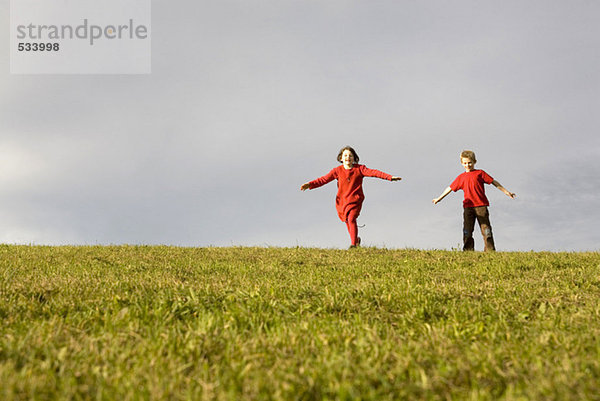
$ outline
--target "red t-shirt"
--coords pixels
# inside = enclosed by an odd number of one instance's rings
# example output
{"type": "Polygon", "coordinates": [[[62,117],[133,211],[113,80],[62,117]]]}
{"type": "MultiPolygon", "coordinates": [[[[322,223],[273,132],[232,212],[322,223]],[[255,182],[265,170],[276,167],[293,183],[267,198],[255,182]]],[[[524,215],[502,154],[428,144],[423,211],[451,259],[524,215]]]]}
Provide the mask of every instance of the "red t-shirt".
{"type": "Polygon", "coordinates": [[[468,207],[489,206],[489,202],[485,194],[484,183],[491,184],[494,179],[484,171],[475,169],[475,170],[469,172],[465,172],[461,174],[450,184],[450,188],[455,192],[461,188],[464,192],[464,196],[463,207],[468,207]]]}
{"type": "Polygon", "coordinates": [[[336,198],[336,208],[339,217],[344,223],[350,210],[356,209],[359,214],[360,212],[364,198],[364,194],[362,188],[363,177],[375,177],[388,180],[392,180],[392,175],[380,171],[375,169],[370,169],[363,165],[356,164],[350,169],[346,169],[341,165],[333,169],[327,174],[310,182],[309,181],[310,189],[316,188],[326,184],[334,179],[338,179],[338,190],[336,198]]]}

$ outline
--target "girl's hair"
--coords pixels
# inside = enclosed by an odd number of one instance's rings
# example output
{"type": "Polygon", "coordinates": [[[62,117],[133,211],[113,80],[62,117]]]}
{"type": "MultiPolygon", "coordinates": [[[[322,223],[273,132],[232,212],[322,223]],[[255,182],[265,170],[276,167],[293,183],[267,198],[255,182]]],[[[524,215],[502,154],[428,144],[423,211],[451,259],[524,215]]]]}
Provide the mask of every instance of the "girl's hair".
{"type": "Polygon", "coordinates": [[[354,158],[354,162],[357,163],[359,162],[359,157],[355,150],[351,147],[350,146],[346,146],[340,150],[337,157],[337,161],[341,163],[342,163],[342,155],[345,150],[349,150],[352,154],[354,158]]]}
{"type": "Polygon", "coordinates": [[[461,159],[464,158],[466,158],[470,160],[474,163],[476,163],[477,162],[476,157],[474,152],[470,150],[463,150],[460,155],[461,159]]]}

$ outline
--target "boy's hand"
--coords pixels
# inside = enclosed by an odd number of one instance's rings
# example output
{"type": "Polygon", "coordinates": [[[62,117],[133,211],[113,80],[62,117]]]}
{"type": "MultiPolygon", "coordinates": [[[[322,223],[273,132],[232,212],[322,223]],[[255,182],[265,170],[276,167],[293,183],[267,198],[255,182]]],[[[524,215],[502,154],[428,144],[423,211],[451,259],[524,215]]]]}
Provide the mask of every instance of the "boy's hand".
{"type": "Polygon", "coordinates": [[[500,184],[497,180],[493,180],[493,181],[491,184],[495,186],[504,193],[512,199],[516,198],[516,194],[509,191],[500,184]]]}
{"type": "Polygon", "coordinates": [[[308,183],[303,184],[300,188],[302,192],[303,191],[304,191],[310,188],[310,184],[308,183]]]}
{"type": "Polygon", "coordinates": [[[452,190],[450,187],[447,187],[442,194],[438,197],[433,199],[432,202],[433,204],[437,204],[438,203],[449,194],[452,190]]]}
{"type": "Polygon", "coordinates": [[[400,177],[392,176],[391,181],[399,181],[403,179],[400,177]]]}

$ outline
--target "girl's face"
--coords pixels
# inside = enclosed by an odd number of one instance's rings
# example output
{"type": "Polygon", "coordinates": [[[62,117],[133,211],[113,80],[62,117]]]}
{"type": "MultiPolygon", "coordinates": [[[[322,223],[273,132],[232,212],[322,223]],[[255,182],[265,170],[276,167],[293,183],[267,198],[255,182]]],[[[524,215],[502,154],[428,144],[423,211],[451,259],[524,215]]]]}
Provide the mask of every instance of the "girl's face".
{"type": "Polygon", "coordinates": [[[353,166],[354,162],[354,157],[351,151],[347,149],[343,151],[341,159],[345,168],[350,168],[353,166]]]}

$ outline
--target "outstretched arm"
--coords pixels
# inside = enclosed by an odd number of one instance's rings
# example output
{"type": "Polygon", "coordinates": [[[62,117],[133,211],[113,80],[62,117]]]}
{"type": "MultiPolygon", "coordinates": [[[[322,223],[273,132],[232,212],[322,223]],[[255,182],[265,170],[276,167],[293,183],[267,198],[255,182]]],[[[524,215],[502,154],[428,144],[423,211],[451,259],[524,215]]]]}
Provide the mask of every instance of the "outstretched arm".
{"type": "Polygon", "coordinates": [[[492,184],[512,199],[516,198],[516,194],[509,191],[502,186],[498,181],[494,180],[493,180],[492,184]]]}
{"type": "Polygon", "coordinates": [[[391,175],[376,169],[371,169],[361,164],[360,168],[363,175],[367,177],[374,177],[387,180],[394,181],[398,181],[402,179],[401,177],[393,176],[391,175]]]}
{"type": "Polygon", "coordinates": [[[301,191],[304,191],[308,189],[312,189],[317,188],[328,183],[337,178],[337,176],[335,170],[336,169],[332,169],[329,173],[312,181],[304,183],[300,186],[301,191]]]}
{"type": "Polygon", "coordinates": [[[433,203],[436,204],[438,203],[451,192],[452,192],[452,189],[449,187],[447,187],[439,197],[432,200],[433,203]]]}

